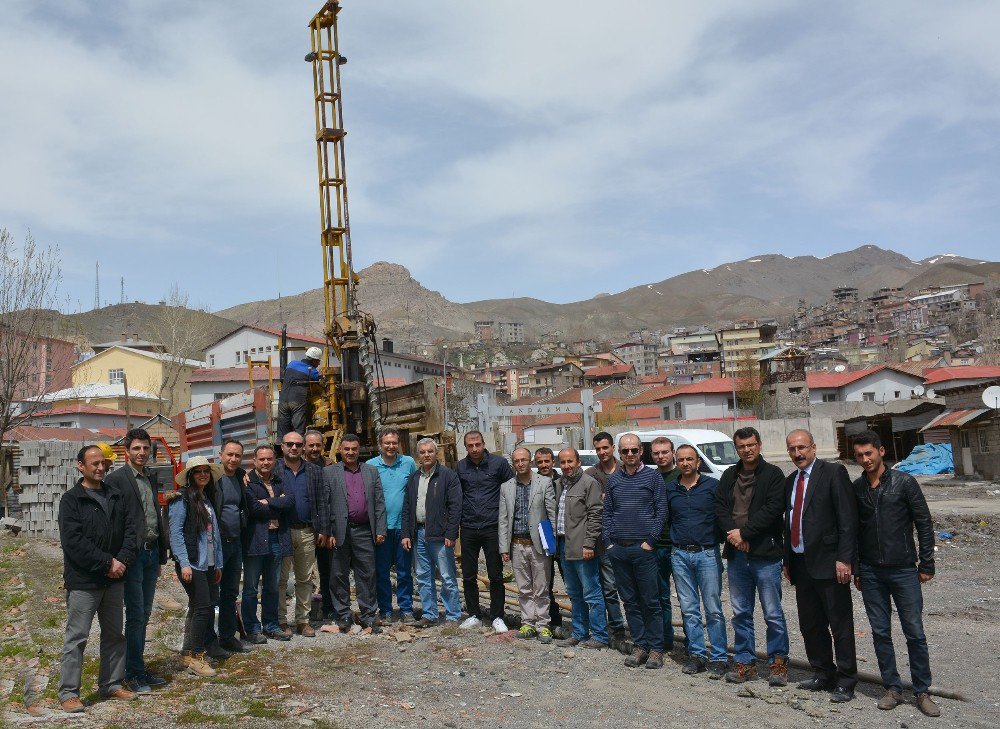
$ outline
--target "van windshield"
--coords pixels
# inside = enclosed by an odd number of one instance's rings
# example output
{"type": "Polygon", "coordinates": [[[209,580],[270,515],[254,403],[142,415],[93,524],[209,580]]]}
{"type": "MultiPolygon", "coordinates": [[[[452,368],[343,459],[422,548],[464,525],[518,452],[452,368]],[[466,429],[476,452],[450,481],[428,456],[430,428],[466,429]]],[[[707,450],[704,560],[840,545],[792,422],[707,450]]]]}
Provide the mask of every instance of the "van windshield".
{"type": "Polygon", "coordinates": [[[728,466],[736,463],[740,460],[734,445],[732,441],[724,441],[698,444],[698,447],[714,465],[723,466],[728,466]]]}

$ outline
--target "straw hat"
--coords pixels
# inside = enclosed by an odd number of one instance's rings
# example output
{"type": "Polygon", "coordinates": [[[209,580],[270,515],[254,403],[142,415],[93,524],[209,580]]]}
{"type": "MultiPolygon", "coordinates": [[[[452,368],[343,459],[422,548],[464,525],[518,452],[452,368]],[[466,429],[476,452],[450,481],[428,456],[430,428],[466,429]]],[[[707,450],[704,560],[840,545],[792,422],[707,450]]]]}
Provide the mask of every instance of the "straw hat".
{"type": "Polygon", "coordinates": [[[189,472],[195,468],[199,467],[208,466],[211,468],[213,479],[218,481],[225,472],[222,464],[211,463],[205,456],[194,456],[188,460],[185,468],[175,476],[175,484],[182,488],[186,486],[189,472]]]}

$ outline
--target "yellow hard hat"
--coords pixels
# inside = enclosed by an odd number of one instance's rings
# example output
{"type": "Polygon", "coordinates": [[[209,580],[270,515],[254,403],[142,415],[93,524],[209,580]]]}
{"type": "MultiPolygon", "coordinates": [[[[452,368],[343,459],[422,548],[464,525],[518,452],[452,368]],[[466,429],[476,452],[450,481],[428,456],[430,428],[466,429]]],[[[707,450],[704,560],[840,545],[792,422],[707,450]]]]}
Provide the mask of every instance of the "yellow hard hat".
{"type": "Polygon", "coordinates": [[[101,450],[105,460],[114,461],[116,458],[115,452],[109,444],[105,443],[98,443],[97,445],[101,450]]]}

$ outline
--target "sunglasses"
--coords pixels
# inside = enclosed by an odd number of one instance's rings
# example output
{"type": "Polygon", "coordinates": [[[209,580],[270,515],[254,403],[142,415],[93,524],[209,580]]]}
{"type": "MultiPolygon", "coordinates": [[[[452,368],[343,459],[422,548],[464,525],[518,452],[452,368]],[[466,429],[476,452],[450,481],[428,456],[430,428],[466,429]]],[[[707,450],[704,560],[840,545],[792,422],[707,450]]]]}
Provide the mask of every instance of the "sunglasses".
{"type": "Polygon", "coordinates": [[[192,474],[197,475],[201,474],[202,475],[211,475],[211,468],[196,468],[191,471],[192,474]]]}
{"type": "Polygon", "coordinates": [[[625,455],[632,454],[637,454],[641,452],[641,448],[620,448],[620,452],[625,455]]]}
{"type": "Polygon", "coordinates": [[[303,446],[303,442],[283,442],[284,447],[301,447],[303,446]]]}

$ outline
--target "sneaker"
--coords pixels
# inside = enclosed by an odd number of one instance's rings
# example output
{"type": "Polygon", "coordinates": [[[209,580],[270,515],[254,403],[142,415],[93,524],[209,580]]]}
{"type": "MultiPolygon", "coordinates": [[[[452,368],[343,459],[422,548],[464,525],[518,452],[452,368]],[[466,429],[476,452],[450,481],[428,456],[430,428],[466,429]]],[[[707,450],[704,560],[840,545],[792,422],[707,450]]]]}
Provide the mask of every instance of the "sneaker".
{"type": "Polygon", "coordinates": [[[69,713],[80,713],[85,711],[86,707],[78,697],[72,697],[60,702],[60,706],[63,711],[69,713]]]}
{"type": "Polygon", "coordinates": [[[247,642],[254,645],[265,644],[267,643],[267,638],[260,632],[255,632],[247,635],[247,642]]]}
{"type": "Polygon", "coordinates": [[[538,635],[538,631],[533,627],[529,625],[522,625],[518,632],[518,636],[523,639],[535,639],[538,635]]]}
{"type": "Polygon", "coordinates": [[[702,672],[706,671],[706,663],[705,659],[699,656],[691,656],[682,669],[683,674],[693,675],[702,672]]]}
{"type": "Polygon", "coordinates": [[[939,717],[941,712],[937,704],[931,699],[929,694],[925,692],[916,694],[916,704],[918,709],[927,716],[932,717],[939,717]]]}
{"type": "Polygon", "coordinates": [[[538,631],[538,641],[543,644],[551,644],[553,641],[553,635],[552,631],[548,628],[543,628],[538,631]]]}
{"type": "Polygon", "coordinates": [[[154,689],[167,685],[168,681],[163,677],[153,674],[146,670],[143,675],[144,680],[147,685],[154,689]]]}
{"type": "Polygon", "coordinates": [[[561,640],[557,643],[558,646],[571,648],[580,645],[583,641],[572,636],[571,637],[561,640]]]}
{"type": "Polygon", "coordinates": [[[482,626],[482,622],[477,616],[471,616],[461,623],[459,627],[466,629],[477,629],[482,626]]]}
{"type": "Polygon", "coordinates": [[[237,638],[233,637],[233,638],[224,639],[220,641],[220,645],[232,654],[241,653],[246,653],[250,652],[244,643],[237,638]]]}
{"type": "Polygon", "coordinates": [[[877,703],[877,708],[881,710],[891,710],[903,703],[903,698],[900,692],[890,688],[877,703]]]}
{"type": "Polygon", "coordinates": [[[636,647],[628,658],[625,659],[624,664],[626,667],[635,668],[643,664],[648,660],[649,652],[642,648],[636,647]]]}
{"type": "Polygon", "coordinates": [[[788,659],[784,656],[775,656],[774,660],[769,666],[769,675],[768,682],[771,687],[782,687],[788,685],[787,669],[788,671],[788,659]]]}
{"type": "Polygon", "coordinates": [[[153,689],[145,682],[144,677],[137,676],[123,681],[124,688],[137,694],[151,694],[153,689]]]}
{"type": "Polygon", "coordinates": [[[645,669],[661,669],[663,666],[663,653],[656,651],[650,651],[645,664],[645,669]]]}
{"type": "Polygon", "coordinates": [[[709,677],[714,680],[722,679],[727,674],[727,665],[726,661],[712,661],[708,667],[709,677]]]}
{"type": "Polygon", "coordinates": [[[508,627],[502,618],[498,617],[492,621],[492,627],[496,633],[504,633],[509,631],[508,627]]]}
{"type": "Polygon", "coordinates": [[[591,638],[583,642],[579,645],[583,648],[598,650],[608,648],[608,644],[593,638],[591,638]]]}
{"type": "Polygon", "coordinates": [[[734,662],[733,667],[734,670],[730,671],[725,674],[725,681],[729,683],[740,684],[757,677],[757,670],[756,663],[746,663],[734,662]]]}

